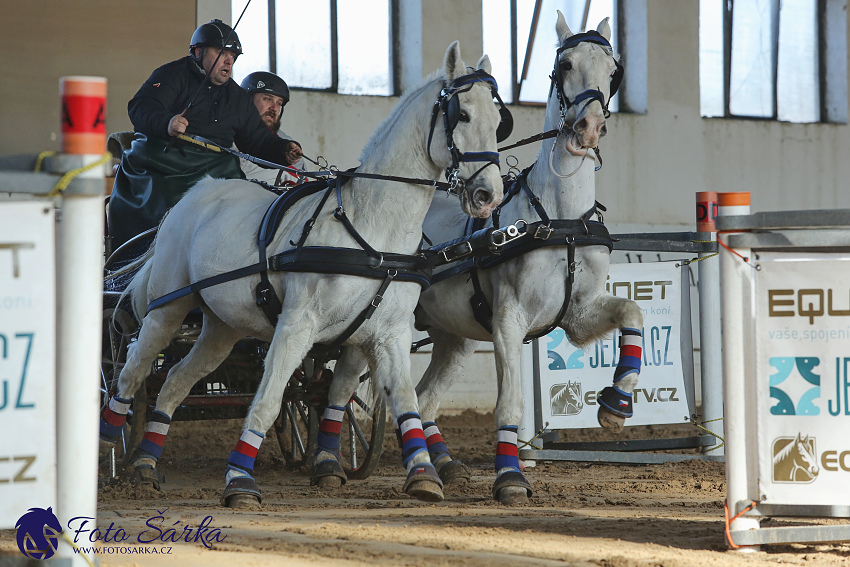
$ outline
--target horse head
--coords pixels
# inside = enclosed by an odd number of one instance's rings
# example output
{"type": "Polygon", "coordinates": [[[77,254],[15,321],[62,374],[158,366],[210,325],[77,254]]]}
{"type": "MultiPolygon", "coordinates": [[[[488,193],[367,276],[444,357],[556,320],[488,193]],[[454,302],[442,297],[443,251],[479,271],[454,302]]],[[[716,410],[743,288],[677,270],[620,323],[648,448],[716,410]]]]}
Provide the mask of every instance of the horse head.
{"type": "Polygon", "coordinates": [[[559,10],[556,26],[559,42],[552,78],[551,96],[556,96],[558,101],[560,129],[571,128],[573,132],[567,138],[567,150],[576,155],[583,155],[587,149],[596,147],[600,138],[607,133],[606,119],[609,114],[607,106],[621,80],[622,69],[610,44],[611,30],[608,17],[601,21],[596,31],[574,34],[567,24],[562,14],[559,10]]]}
{"type": "Polygon", "coordinates": [[[497,146],[497,130],[506,137],[503,116],[508,115],[502,104],[502,113],[493,102],[498,97],[496,80],[491,76],[491,65],[488,55],[483,55],[474,69],[467,67],[461,57],[457,40],[448,47],[444,60],[444,78],[441,90],[432,109],[431,126],[428,132],[428,153],[432,161],[446,171],[446,177],[459,195],[463,211],[470,216],[486,218],[502,200],[503,186],[500,174],[497,146]]]}

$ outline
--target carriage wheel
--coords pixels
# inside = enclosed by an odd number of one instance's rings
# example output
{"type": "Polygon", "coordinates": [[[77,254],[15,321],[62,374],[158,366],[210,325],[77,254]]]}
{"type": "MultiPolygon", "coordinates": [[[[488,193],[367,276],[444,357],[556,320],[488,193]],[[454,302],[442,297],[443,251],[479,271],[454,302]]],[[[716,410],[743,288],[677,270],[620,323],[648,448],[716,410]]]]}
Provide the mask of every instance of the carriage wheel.
{"type": "Polygon", "coordinates": [[[386,407],[382,396],[370,406],[356,392],[346,406],[340,436],[340,443],[341,463],[348,478],[355,480],[363,480],[370,476],[378,465],[383,446],[383,441],[386,425],[386,407]]]}
{"type": "Polygon", "coordinates": [[[317,440],[319,419],[316,408],[307,403],[306,382],[303,372],[297,371],[293,375],[285,391],[281,410],[274,424],[275,433],[287,468],[294,469],[306,469],[312,465],[312,458],[315,452],[317,440]]]}
{"type": "MultiPolygon", "coordinates": [[[[130,337],[138,330],[138,325],[132,315],[122,309],[109,307],[104,309],[102,321],[103,327],[101,375],[101,412],[117,389],[118,379],[125,362],[130,337]]],[[[106,462],[102,463],[110,477],[116,476],[128,463],[129,455],[144,435],[147,398],[146,388],[142,387],[134,396],[127,422],[123,428],[121,442],[107,454],[106,462]]]]}

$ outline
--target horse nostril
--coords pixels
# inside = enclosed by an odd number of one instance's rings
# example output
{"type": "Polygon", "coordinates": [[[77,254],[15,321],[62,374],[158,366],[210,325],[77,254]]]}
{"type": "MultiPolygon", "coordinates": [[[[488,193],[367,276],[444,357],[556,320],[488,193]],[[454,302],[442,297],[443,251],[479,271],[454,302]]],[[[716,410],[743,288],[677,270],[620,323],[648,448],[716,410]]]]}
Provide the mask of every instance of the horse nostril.
{"type": "Polygon", "coordinates": [[[574,125],[574,130],[578,132],[584,132],[588,127],[588,123],[586,118],[583,118],[575,124],[574,125]]]}
{"type": "Polygon", "coordinates": [[[484,205],[489,204],[492,200],[492,195],[487,191],[480,189],[474,192],[473,197],[473,201],[478,205],[484,205]]]}
{"type": "Polygon", "coordinates": [[[602,128],[601,126],[599,137],[604,137],[607,133],[607,124],[603,123],[602,128]]]}

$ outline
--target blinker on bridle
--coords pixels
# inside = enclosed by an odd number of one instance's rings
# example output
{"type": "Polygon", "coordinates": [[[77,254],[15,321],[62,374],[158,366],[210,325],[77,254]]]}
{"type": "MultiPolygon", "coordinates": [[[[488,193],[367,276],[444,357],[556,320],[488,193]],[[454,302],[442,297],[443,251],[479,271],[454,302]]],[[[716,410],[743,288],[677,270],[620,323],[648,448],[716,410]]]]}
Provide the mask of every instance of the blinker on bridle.
{"type": "Polygon", "coordinates": [[[504,104],[498,93],[498,86],[494,77],[480,69],[457,78],[448,85],[444,85],[437,100],[432,108],[432,114],[427,149],[429,157],[431,144],[436,124],[438,110],[442,113],[446,138],[446,143],[452,157],[452,164],[446,171],[446,178],[453,187],[462,186],[471,181],[488,166],[499,164],[499,156],[497,152],[461,152],[455,145],[453,138],[453,132],[460,119],[460,103],[457,94],[469,91],[476,82],[485,82],[490,84],[490,89],[494,97],[500,106],[499,111],[501,119],[496,132],[497,141],[501,142],[509,136],[513,127],[513,120],[510,112],[504,104]],[[458,177],[459,164],[463,162],[487,162],[467,179],[463,180],[458,177]]]}

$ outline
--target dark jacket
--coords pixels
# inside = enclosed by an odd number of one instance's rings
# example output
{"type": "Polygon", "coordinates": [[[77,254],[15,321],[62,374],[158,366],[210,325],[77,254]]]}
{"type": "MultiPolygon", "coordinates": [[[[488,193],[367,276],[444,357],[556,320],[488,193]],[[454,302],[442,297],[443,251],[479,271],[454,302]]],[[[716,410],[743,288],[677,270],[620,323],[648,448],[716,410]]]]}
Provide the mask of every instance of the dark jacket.
{"type": "Polygon", "coordinates": [[[197,92],[205,76],[189,56],[157,68],[128,104],[128,112],[136,132],[132,147],[123,154],[110,199],[108,220],[111,251],[134,236],[158,224],[168,209],[175,205],[188,189],[206,175],[218,178],[244,178],[237,158],[230,154],[213,152],[179,140],[172,142],[167,130],[172,117],[183,112],[198,93],[185,117],[189,121],[186,134],[201,136],[229,149],[234,143],[241,151],[275,163],[285,164],[285,154],[290,142],[279,137],[266,126],[253,103],[252,97],[231,79],[223,85],[206,84],[197,92]]]}
{"type": "Polygon", "coordinates": [[[184,111],[197,93],[191,108],[185,115],[189,123],[185,134],[201,136],[229,149],[235,143],[241,151],[272,162],[285,164],[285,153],[289,143],[281,139],[265,125],[252,101],[252,97],[232,79],[223,85],[212,85],[208,80],[202,89],[197,91],[205,77],[191,57],[187,56],[157,68],[128,104],[128,113],[136,131],[148,136],[168,140],[168,124],[172,117],[184,111]]]}

